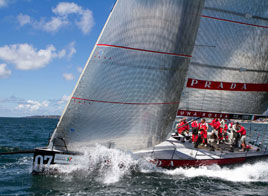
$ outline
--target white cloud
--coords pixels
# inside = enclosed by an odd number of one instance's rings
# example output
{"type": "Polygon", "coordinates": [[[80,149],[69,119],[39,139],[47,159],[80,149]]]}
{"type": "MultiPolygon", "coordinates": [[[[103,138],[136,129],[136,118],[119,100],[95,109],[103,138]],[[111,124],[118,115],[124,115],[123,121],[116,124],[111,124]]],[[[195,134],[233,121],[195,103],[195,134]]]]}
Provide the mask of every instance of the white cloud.
{"type": "Polygon", "coordinates": [[[50,21],[46,22],[40,22],[37,26],[41,28],[42,29],[43,29],[48,32],[57,32],[60,28],[69,24],[68,20],[64,19],[66,18],[58,17],[52,17],[50,21]]]}
{"type": "Polygon", "coordinates": [[[11,75],[11,71],[7,69],[6,68],[6,64],[0,64],[0,78],[7,78],[11,75]]]}
{"type": "Polygon", "coordinates": [[[30,16],[22,14],[18,15],[17,19],[18,19],[19,24],[22,26],[27,24],[31,24],[33,28],[38,29],[49,32],[56,32],[60,30],[62,28],[73,23],[77,25],[80,30],[85,34],[89,33],[94,25],[94,20],[93,16],[92,11],[88,9],[84,9],[80,6],[74,3],[64,2],[60,2],[56,7],[52,9],[52,12],[56,15],[54,16],[53,16],[49,19],[42,18],[41,20],[35,20],[30,17],[30,16]]]}
{"type": "Polygon", "coordinates": [[[74,40],[73,42],[72,42],[67,46],[67,50],[68,52],[67,57],[70,58],[76,53],[75,44],[74,40]]]}
{"type": "Polygon", "coordinates": [[[55,13],[57,15],[67,15],[77,13],[82,13],[83,11],[82,7],[81,7],[74,3],[62,2],[61,2],[56,6],[57,7],[52,9],[53,13],[55,13]]]}
{"type": "Polygon", "coordinates": [[[22,14],[19,14],[17,17],[18,21],[20,25],[20,26],[24,26],[25,25],[31,23],[31,19],[30,16],[22,14]]]}
{"type": "Polygon", "coordinates": [[[33,46],[26,43],[25,44],[21,44],[7,45],[0,47],[0,59],[13,64],[15,65],[17,69],[23,70],[27,70],[38,69],[46,66],[52,59],[56,58],[60,58],[64,55],[61,51],[59,54],[56,52],[56,48],[52,45],[47,46],[47,48],[38,50],[33,47],[33,46]]]}
{"type": "Polygon", "coordinates": [[[79,73],[82,73],[83,69],[82,67],[78,67],[77,70],[79,73]]]}
{"type": "Polygon", "coordinates": [[[60,58],[64,58],[62,57],[66,56],[66,50],[65,49],[61,50],[58,54],[58,57],[60,58]]]}
{"type": "Polygon", "coordinates": [[[7,6],[7,1],[5,0],[0,0],[0,8],[3,7],[7,6]]]}
{"type": "Polygon", "coordinates": [[[65,104],[70,98],[70,96],[64,95],[63,96],[63,97],[56,103],[60,105],[61,104],[65,104]]]}
{"type": "Polygon", "coordinates": [[[16,109],[19,110],[26,110],[31,112],[40,110],[42,108],[47,108],[49,106],[49,102],[47,101],[40,102],[31,100],[28,100],[27,102],[23,104],[19,104],[16,109]]]}
{"type": "Polygon", "coordinates": [[[92,11],[88,10],[84,10],[82,14],[81,20],[77,22],[76,23],[80,29],[81,29],[84,34],[86,34],[90,32],[94,24],[94,21],[92,11]]]}
{"type": "Polygon", "coordinates": [[[88,9],[84,9],[80,6],[74,3],[65,2],[61,2],[55,7],[57,8],[52,9],[53,13],[57,15],[62,16],[65,18],[66,18],[71,14],[76,14],[80,16],[80,18],[77,22],[76,20],[76,25],[81,29],[84,34],[86,34],[90,32],[94,24],[94,20],[93,16],[92,11],[88,9]]]}
{"type": "Polygon", "coordinates": [[[68,81],[73,80],[74,80],[74,77],[72,73],[63,73],[63,76],[65,80],[70,80],[68,81]]]}

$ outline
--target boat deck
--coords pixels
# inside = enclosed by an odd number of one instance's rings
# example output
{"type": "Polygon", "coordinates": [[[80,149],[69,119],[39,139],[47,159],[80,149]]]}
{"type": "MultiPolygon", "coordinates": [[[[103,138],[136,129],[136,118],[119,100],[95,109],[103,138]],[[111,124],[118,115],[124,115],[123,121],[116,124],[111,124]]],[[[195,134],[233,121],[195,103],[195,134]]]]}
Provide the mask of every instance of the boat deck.
{"type": "Polygon", "coordinates": [[[159,166],[168,167],[192,166],[196,166],[214,164],[224,165],[245,162],[247,159],[256,157],[256,158],[268,156],[268,151],[265,150],[251,144],[251,148],[247,151],[242,151],[238,148],[231,148],[231,145],[227,143],[221,144],[216,144],[215,142],[211,142],[210,145],[206,146],[199,145],[198,148],[195,148],[193,143],[189,142],[189,140],[184,142],[180,140],[171,137],[163,142],[155,146],[153,150],[136,152],[135,154],[145,156],[151,154],[154,158],[154,159],[159,161],[159,166]]]}

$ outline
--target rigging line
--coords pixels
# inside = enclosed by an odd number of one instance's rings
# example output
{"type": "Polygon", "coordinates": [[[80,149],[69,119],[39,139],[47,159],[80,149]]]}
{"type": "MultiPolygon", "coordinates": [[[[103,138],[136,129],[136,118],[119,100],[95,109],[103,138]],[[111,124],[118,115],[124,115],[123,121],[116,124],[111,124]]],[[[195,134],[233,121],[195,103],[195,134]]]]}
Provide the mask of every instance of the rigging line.
{"type": "Polygon", "coordinates": [[[146,52],[153,53],[162,54],[174,56],[183,57],[189,58],[193,57],[191,55],[181,54],[172,53],[157,51],[143,49],[137,48],[128,47],[115,45],[105,44],[96,44],[97,46],[110,47],[119,48],[128,50],[132,50],[146,52]]]}
{"type": "Polygon", "coordinates": [[[75,100],[86,101],[100,103],[116,104],[129,105],[166,105],[179,104],[179,102],[171,102],[155,103],[139,103],[123,102],[115,102],[109,101],[97,100],[87,99],[75,97],[73,97],[71,98],[75,100]]]}
{"type": "Polygon", "coordinates": [[[204,15],[203,15],[200,17],[211,19],[222,21],[227,22],[238,24],[250,26],[262,28],[268,28],[268,26],[265,26],[253,24],[243,22],[235,21],[227,19],[220,18],[204,15]]]}
{"type": "Polygon", "coordinates": [[[205,67],[220,69],[231,70],[243,72],[255,72],[268,73],[268,69],[267,71],[265,70],[260,70],[250,69],[242,68],[228,67],[224,67],[215,65],[203,64],[195,62],[191,62],[191,64],[196,66],[205,67]]]}
{"type": "Polygon", "coordinates": [[[251,18],[261,20],[268,21],[268,18],[257,16],[251,15],[247,13],[246,14],[238,12],[236,12],[228,10],[220,9],[218,8],[204,7],[205,10],[208,10],[220,12],[234,15],[239,16],[241,16],[247,18],[251,18]]]}

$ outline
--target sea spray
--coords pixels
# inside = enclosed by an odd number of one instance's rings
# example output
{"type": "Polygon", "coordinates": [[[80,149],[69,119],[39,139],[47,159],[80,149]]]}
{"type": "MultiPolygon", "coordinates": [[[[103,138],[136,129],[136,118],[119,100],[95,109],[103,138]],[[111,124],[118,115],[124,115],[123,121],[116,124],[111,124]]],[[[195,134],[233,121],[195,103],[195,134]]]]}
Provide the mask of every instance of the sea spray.
{"type": "Polygon", "coordinates": [[[91,178],[105,184],[109,184],[118,182],[126,176],[132,175],[134,173],[161,173],[164,175],[169,175],[179,178],[177,179],[186,178],[194,178],[198,177],[217,178],[227,181],[238,182],[268,182],[268,162],[261,161],[251,164],[238,165],[232,168],[228,167],[221,167],[217,165],[203,166],[196,168],[178,168],[173,170],[169,170],[158,167],[150,161],[151,157],[135,157],[132,153],[128,153],[115,149],[109,149],[98,144],[96,147],[84,150],[84,155],[80,157],[71,165],[56,165],[54,166],[60,174],[65,174],[78,177],[91,178]]]}
{"type": "Polygon", "coordinates": [[[124,176],[129,175],[133,172],[137,172],[150,171],[152,172],[156,170],[156,166],[149,162],[150,158],[143,158],[134,156],[132,153],[128,153],[115,149],[109,149],[105,147],[100,145],[96,145],[96,147],[88,149],[84,149],[84,155],[76,159],[72,164],[68,165],[54,165],[53,168],[60,174],[65,174],[83,177],[93,177],[97,180],[105,184],[109,184],[117,182],[121,180],[124,176]]]}
{"type": "Polygon", "coordinates": [[[164,173],[168,175],[170,175],[187,178],[203,177],[214,178],[218,178],[226,181],[239,182],[268,182],[268,162],[262,161],[251,164],[247,164],[239,165],[233,168],[225,167],[221,167],[217,165],[205,166],[204,166],[197,168],[178,168],[174,170],[165,170],[164,173]]]}

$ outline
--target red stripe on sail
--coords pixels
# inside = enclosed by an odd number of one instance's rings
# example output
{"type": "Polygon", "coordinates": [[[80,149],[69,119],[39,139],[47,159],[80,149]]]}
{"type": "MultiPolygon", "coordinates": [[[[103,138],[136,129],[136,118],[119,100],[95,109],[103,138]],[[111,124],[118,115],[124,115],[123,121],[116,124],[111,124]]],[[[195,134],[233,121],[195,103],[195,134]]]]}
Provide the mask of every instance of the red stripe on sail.
{"type": "Polygon", "coordinates": [[[256,27],[263,28],[268,28],[268,26],[265,26],[253,24],[247,23],[236,21],[225,19],[214,17],[203,15],[200,17],[207,18],[217,20],[227,22],[239,24],[244,25],[256,27]]]}
{"type": "Polygon", "coordinates": [[[263,84],[245,83],[235,83],[229,82],[211,81],[201,80],[189,78],[187,82],[187,87],[190,88],[200,89],[211,90],[215,90],[234,91],[249,91],[264,92],[268,92],[268,84],[263,84]]]}
{"type": "Polygon", "coordinates": [[[179,102],[168,102],[164,103],[166,102],[162,103],[139,103],[123,102],[115,102],[109,101],[97,100],[87,99],[75,97],[73,97],[71,98],[75,100],[86,101],[91,102],[102,103],[117,104],[132,105],[166,105],[171,104],[169,105],[175,104],[179,104],[179,102]]]}
{"type": "Polygon", "coordinates": [[[121,46],[114,45],[104,44],[95,44],[98,46],[111,47],[124,49],[131,50],[140,51],[144,52],[155,53],[169,55],[173,56],[186,57],[190,58],[193,56],[189,55],[183,54],[170,53],[158,51],[148,50],[144,49],[136,48],[121,46]]]}

